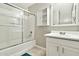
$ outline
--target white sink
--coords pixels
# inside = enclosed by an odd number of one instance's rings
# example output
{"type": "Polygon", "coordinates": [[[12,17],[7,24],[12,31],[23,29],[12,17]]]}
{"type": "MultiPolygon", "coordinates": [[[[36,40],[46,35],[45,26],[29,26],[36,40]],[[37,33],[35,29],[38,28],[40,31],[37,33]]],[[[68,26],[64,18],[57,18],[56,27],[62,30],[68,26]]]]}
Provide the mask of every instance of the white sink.
{"type": "Polygon", "coordinates": [[[45,36],[52,37],[63,38],[70,39],[79,40],[79,32],[75,32],[63,31],[54,31],[48,34],[45,34],[45,36]],[[60,34],[60,32],[65,32],[65,34],[60,34]]]}

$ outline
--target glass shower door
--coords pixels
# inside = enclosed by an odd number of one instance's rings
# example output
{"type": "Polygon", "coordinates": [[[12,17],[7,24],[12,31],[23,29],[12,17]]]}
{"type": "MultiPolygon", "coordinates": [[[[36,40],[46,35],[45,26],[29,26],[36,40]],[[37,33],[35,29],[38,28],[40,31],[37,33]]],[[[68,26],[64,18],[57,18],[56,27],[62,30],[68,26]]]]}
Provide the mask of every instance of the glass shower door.
{"type": "Polygon", "coordinates": [[[34,32],[35,20],[35,16],[27,13],[25,13],[23,17],[23,42],[27,42],[33,40],[34,36],[34,32]]]}

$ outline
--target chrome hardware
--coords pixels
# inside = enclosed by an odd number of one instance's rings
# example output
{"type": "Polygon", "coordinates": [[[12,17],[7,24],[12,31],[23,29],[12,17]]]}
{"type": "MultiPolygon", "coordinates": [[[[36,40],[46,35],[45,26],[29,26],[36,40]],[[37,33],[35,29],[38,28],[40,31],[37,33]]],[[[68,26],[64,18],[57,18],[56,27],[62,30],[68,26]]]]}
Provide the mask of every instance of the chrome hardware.
{"type": "Polygon", "coordinates": [[[64,53],[64,48],[62,48],[62,53],[64,53]]]}
{"type": "Polygon", "coordinates": [[[67,33],[63,32],[60,32],[61,35],[65,35],[67,33]]]}
{"type": "Polygon", "coordinates": [[[57,53],[59,50],[59,46],[57,46],[57,53]]]}

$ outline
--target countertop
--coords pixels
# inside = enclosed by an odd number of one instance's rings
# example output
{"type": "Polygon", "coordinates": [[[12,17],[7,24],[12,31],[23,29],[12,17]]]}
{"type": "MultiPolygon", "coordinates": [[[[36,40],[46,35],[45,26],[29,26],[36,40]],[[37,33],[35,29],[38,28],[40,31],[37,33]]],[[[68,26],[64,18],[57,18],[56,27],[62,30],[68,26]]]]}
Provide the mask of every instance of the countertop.
{"type": "Polygon", "coordinates": [[[66,32],[66,34],[64,35],[60,34],[57,32],[52,32],[44,35],[47,37],[51,37],[54,38],[52,37],[57,38],[61,38],[74,40],[79,40],[79,32],[66,32]]]}

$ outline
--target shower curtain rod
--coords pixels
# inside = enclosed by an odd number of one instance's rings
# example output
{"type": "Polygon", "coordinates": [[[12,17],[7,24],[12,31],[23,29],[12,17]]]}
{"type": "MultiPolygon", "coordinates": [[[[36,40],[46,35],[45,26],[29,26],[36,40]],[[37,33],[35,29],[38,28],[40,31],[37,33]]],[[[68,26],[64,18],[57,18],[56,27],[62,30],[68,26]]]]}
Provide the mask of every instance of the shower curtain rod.
{"type": "Polygon", "coordinates": [[[5,4],[18,9],[26,12],[35,16],[35,14],[31,13],[31,12],[20,7],[13,4],[7,3],[3,3],[5,4]]]}

